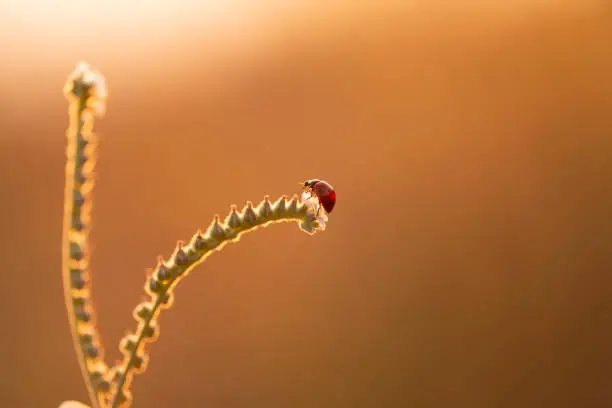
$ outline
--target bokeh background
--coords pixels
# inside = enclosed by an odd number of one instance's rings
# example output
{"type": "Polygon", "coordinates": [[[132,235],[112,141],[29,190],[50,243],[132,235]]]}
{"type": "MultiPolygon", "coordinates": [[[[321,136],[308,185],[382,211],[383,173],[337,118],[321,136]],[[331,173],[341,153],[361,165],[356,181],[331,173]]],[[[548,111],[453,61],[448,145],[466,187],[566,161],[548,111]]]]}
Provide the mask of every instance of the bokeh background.
{"type": "Polygon", "coordinates": [[[69,335],[60,282],[60,243],[67,114],[61,86],[78,61],[87,60],[106,76],[110,91],[106,117],[96,124],[101,141],[94,209],[93,255],[94,299],[109,364],[120,356],[116,345],[126,330],[136,327],[130,312],[141,298],[145,274],[160,254],[168,257],[178,239],[186,239],[234,204],[298,191],[298,181],[318,176],[335,185],[339,199],[326,232],[309,237],[292,224],[279,225],[244,237],[203,264],[177,288],[175,307],[161,315],[161,338],[150,347],[149,371],[134,380],[135,407],[303,408],[448,407],[612,407],[612,250],[612,14],[604,1],[384,2],[61,1],[2,1],[0,8],[0,210],[2,270],[0,306],[0,407],[55,407],[65,399],[87,400],[69,335]]]}

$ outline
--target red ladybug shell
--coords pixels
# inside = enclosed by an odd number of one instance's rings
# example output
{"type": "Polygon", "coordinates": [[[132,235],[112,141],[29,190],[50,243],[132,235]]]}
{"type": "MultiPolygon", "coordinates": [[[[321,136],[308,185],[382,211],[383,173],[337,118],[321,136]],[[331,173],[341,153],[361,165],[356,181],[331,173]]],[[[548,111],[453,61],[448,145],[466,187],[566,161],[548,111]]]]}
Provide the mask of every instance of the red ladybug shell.
{"type": "Polygon", "coordinates": [[[309,187],[312,191],[318,198],[320,203],[323,207],[327,213],[331,213],[334,207],[336,200],[336,195],[335,191],[332,186],[328,183],[322,180],[312,179],[314,180],[309,180],[304,183],[304,187],[309,187]]]}

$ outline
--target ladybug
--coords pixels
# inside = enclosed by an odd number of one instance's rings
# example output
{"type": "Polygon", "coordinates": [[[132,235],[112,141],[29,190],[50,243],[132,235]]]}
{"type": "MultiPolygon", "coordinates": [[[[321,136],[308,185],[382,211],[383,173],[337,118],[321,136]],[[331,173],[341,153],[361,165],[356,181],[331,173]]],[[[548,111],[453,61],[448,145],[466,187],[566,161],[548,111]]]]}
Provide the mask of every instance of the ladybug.
{"type": "Polygon", "coordinates": [[[303,182],[303,187],[304,191],[316,195],[319,201],[320,205],[324,208],[327,213],[331,213],[334,207],[336,200],[336,195],[335,191],[332,186],[328,183],[324,181],[317,179],[311,179],[303,182]]]}

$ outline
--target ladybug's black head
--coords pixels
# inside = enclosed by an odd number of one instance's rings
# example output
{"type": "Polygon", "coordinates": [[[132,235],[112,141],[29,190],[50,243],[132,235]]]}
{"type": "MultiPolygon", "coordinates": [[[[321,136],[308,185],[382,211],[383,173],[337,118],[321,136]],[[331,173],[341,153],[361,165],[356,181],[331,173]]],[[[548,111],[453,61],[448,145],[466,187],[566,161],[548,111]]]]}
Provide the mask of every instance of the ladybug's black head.
{"type": "Polygon", "coordinates": [[[304,182],[303,187],[305,187],[312,188],[315,184],[319,182],[321,180],[315,179],[311,179],[304,182]]]}

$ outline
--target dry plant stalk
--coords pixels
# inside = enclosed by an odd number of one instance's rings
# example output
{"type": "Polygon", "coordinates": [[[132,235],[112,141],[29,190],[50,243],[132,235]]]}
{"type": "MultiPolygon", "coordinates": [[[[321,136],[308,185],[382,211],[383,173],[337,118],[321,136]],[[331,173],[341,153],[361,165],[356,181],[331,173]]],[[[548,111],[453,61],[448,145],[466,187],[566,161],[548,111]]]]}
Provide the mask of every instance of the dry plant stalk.
{"type": "MultiPolygon", "coordinates": [[[[193,269],[215,251],[219,251],[229,242],[238,241],[242,234],[276,223],[296,221],[303,232],[313,234],[326,228],[327,215],[316,194],[305,192],[300,198],[284,196],[272,204],[267,197],[255,208],[249,201],[241,211],[233,205],[229,214],[223,221],[216,215],[205,233],[198,230],[187,245],[180,241],[169,260],[165,262],[161,257],[154,270],[147,278],[145,289],[149,299],[136,306],[133,314],[138,323],[136,330],[123,338],[119,346],[123,356],[122,361],[110,369],[103,361],[103,348],[96,328],[91,300],[88,251],[88,240],[94,165],[97,141],[93,131],[93,119],[104,112],[106,90],[103,77],[84,63],[80,63],[71,75],[64,89],[65,94],[69,101],[70,124],[67,133],[68,138],[63,236],[62,241],[62,271],[66,306],[77,356],[93,408],[123,408],[131,406],[132,398],[129,390],[134,374],[144,372],[148,361],[145,345],[155,340],[159,333],[157,321],[161,310],[171,306],[175,286],[193,269]]],[[[88,408],[84,404],[74,401],[65,401],[59,408],[88,408]]]]}

